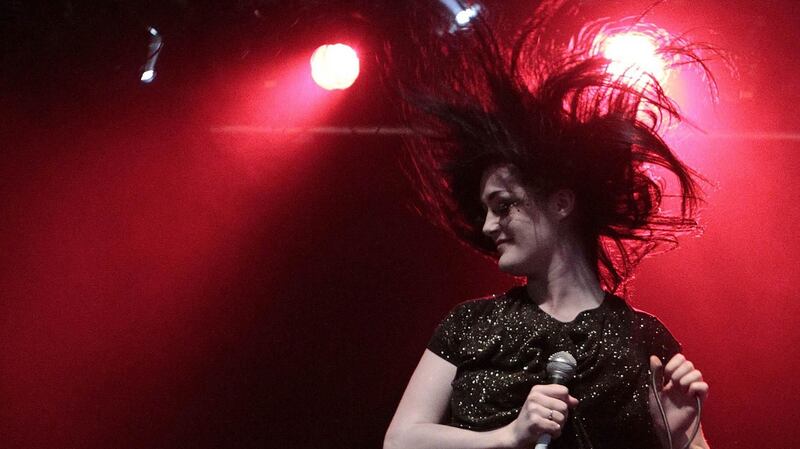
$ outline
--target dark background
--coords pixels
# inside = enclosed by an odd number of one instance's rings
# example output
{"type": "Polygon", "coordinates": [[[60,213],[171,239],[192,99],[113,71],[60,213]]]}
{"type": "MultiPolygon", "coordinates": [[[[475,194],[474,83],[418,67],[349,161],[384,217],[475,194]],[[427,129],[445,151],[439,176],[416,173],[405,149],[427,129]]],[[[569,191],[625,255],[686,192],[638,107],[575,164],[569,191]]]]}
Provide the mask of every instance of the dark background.
{"type": "MultiPolygon", "coordinates": [[[[333,135],[279,130],[286,126],[396,126],[396,113],[378,79],[372,50],[403,16],[388,2],[165,1],[161,2],[5,1],[1,1],[0,140],[0,436],[3,448],[378,447],[407,380],[437,321],[457,302],[503,290],[514,283],[415,213],[412,189],[400,171],[401,139],[385,130],[374,135],[333,135]],[[351,89],[329,94],[311,86],[301,73],[311,50],[331,37],[353,43],[362,55],[362,75],[351,89]],[[140,84],[138,71],[146,56],[149,24],[161,31],[165,44],[153,85],[140,84]],[[259,127],[243,133],[226,127],[233,124],[259,127]]],[[[797,50],[800,3],[793,1],[673,0],[654,9],[649,19],[675,32],[689,31],[730,51],[739,73],[736,79],[719,63],[720,102],[714,109],[690,97],[685,112],[704,130],[678,130],[673,138],[683,159],[709,177],[704,237],[683,239],[679,249],[646,261],[633,285],[631,303],[661,317],[712,386],[703,421],[708,439],[715,448],[790,447],[800,436],[796,425],[798,292],[800,121],[795,111],[800,97],[797,50]]],[[[648,1],[586,1],[587,18],[641,13],[648,1]]],[[[487,11],[514,17],[532,10],[531,3],[486,2],[487,11]]]]}

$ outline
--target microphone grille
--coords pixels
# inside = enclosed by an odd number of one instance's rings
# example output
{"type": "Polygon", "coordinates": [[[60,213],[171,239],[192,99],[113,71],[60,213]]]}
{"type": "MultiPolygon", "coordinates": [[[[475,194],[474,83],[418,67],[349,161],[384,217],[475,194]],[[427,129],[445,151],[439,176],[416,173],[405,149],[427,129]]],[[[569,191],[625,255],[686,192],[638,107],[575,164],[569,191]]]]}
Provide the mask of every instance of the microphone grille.
{"type": "Polygon", "coordinates": [[[575,372],[577,366],[577,362],[571,354],[565,351],[561,351],[553,354],[549,357],[546,369],[549,376],[550,375],[556,374],[561,377],[572,378],[575,372]]]}

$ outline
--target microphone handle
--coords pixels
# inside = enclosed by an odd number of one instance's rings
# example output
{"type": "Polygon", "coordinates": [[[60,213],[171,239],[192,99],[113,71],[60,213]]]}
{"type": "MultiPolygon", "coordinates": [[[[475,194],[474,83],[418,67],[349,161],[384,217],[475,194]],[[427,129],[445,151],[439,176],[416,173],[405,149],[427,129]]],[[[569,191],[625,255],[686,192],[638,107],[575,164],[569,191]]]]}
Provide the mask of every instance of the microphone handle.
{"type": "MultiPolygon", "coordinates": [[[[547,449],[549,444],[552,440],[552,436],[546,433],[542,433],[538,439],[534,449],[547,449]]],[[[569,380],[567,377],[562,376],[557,373],[553,373],[548,380],[553,384],[566,385],[569,380]]]]}
{"type": "Polygon", "coordinates": [[[550,384],[557,384],[566,386],[570,379],[560,373],[553,373],[548,379],[550,384]]]}
{"type": "Polygon", "coordinates": [[[548,446],[552,438],[550,434],[544,433],[543,433],[539,438],[536,444],[535,449],[547,449],[548,446]]]}

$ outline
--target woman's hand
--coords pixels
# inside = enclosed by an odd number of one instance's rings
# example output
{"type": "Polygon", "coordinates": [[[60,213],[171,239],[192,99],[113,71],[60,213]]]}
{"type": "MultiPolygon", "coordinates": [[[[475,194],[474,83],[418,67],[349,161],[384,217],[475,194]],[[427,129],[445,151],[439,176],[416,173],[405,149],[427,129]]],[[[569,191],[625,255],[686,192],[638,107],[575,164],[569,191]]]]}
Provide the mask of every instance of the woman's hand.
{"type": "MultiPolygon", "coordinates": [[[[657,356],[650,356],[650,371],[655,375],[657,390],[650,395],[658,393],[670,426],[669,431],[676,442],[685,442],[688,437],[687,433],[692,425],[697,415],[697,403],[695,398],[699,398],[701,402],[705,400],[708,394],[708,384],[704,382],[700,371],[694,368],[694,365],[681,354],[676,354],[664,367],[657,356]]],[[[664,423],[653,397],[651,397],[650,411],[655,424],[660,431],[664,432],[664,423]]],[[[674,447],[682,447],[680,444],[674,447]]]]}
{"type": "Polygon", "coordinates": [[[544,385],[537,385],[532,388],[523,405],[517,418],[504,428],[508,435],[510,447],[528,447],[533,445],[543,433],[550,434],[554,439],[559,436],[568,416],[569,409],[578,405],[578,400],[570,395],[566,387],[558,384],[546,384],[544,385]]]}

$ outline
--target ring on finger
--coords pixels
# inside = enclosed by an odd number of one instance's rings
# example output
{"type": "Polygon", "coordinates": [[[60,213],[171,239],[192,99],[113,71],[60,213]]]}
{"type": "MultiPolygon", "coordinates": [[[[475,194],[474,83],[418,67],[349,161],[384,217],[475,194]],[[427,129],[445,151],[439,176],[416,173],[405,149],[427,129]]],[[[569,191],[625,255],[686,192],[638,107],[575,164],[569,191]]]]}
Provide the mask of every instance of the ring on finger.
{"type": "Polygon", "coordinates": [[[554,416],[553,417],[554,410],[550,410],[549,414],[548,415],[547,419],[552,421],[554,416]]]}

